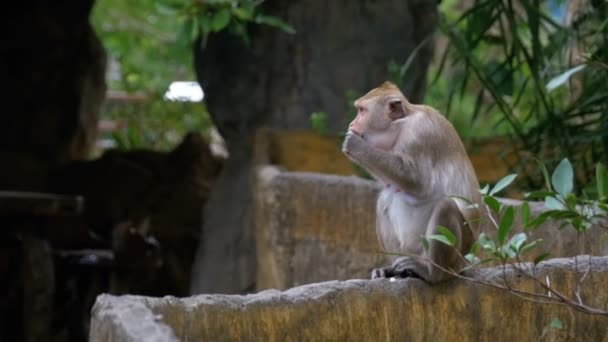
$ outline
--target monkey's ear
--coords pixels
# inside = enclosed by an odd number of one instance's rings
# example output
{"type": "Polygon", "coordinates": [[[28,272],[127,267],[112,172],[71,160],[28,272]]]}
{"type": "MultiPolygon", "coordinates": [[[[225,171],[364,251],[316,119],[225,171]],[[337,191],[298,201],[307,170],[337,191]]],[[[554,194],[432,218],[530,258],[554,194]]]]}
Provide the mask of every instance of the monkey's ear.
{"type": "Polygon", "coordinates": [[[389,100],[389,116],[392,120],[396,120],[402,118],[406,115],[405,109],[401,100],[399,99],[392,99],[394,100],[389,100]]]}

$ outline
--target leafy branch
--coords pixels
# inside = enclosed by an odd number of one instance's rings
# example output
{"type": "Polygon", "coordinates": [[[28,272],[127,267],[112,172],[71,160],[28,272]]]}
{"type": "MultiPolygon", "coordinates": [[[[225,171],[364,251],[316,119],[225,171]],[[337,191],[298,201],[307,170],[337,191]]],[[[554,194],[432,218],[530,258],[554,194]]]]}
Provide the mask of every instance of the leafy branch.
{"type": "MultiPolygon", "coordinates": [[[[587,256],[586,268],[580,273],[579,256],[574,257],[575,268],[578,279],[572,296],[563,293],[550,284],[549,277],[543,280],[537,271],[538,266],[550,257],[550,253],[539,250],[544,242],[540,239],[530,241],[529,233],[546,223],[559,224],[559,229],[568,228],[573,229],[580,235],[585,234],[593,225],[607,229],[608,206],[606,202],[608,191],[608,171],[602,163],[596,165],[596,178],[598,200],[579,198],[573,193],[574,185],[574,171],[568,159],[563,159],[550,176],[545,166],[539,162],[547,188],[540,191],[529,193],[520,206],[504,205],[494,196],[512,183],[517,176],[513,174],[505,177],[492,188],[488,186],[481,189],[483,197],[483,206],[470,202],[480,210],[485,210],[482,217],[487,217],[491,231],[479,234],[469,253],[461,257],[465,266],[459,270],[448,270],[430,260],[423,259],[436,267],[459,278],[508,291],[516,296],[542,304],[555,304],[566,305],[574,309],[588,314],[608,316],[608,310],[587,305],[582,298],[581,289],[591,270],[591,257],[587,256]],[[498,263],[503,269],[502,283],[490,282],[482,277],[469,276],[471,272],[479,274],[479,268],[486,263],[498,263]],[[544,292],[533,292],[518,290],[511,285],[507,276],[508,270],[535,282],[544,292]],[[533,218],[528,200],[541,198],[548,210],[533,218]],[[518,213],[524,231],[513,234],[515,218],[518,213]],[[536,255],[531,262],[522,262],[523,257],[536,250],[536,255]]],[[[427,238],[454,247],[457,242],[450,230],[438,228],[439,234],[427,238]]],[[[428,247],[428,241],[423,241],[423,246],[428,247]]]]}
{"type": "Polygon", "coordinates": [[[209,35],[225,30],[242,38],[245,42],[249,42],[247,31],[247,24],[257,24],[275,27],[289,34],[295,34],[295,29],[279,18],[261,13],[260,6],[264,1],[254,0],[176,0],[166,4],[158,3],[157,7],[162,12],[174,15],[181,19],[183,23],[178,34],[178,41],[184,44],[190,43],[201,37],[201,42],[204,46],[209,35]]]}

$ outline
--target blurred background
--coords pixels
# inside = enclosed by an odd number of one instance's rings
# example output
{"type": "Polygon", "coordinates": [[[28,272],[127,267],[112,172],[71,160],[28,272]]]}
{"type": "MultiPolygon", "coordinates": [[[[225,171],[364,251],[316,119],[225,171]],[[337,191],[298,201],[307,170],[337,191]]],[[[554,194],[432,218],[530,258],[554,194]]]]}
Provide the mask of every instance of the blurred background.
{"type": "Polygon", "coordinates": [[[608,162],[608,4],[603,0],[378,0],[297,0],[166,0],[150,1],[85,0],[81,1],[27,2],[2,11],[2,118],[0,138],[0,341],[86,341],[90,308],[99,293],[186,296],[199,293],[245,293],[256,291],[256,258],[251,174],[259,164],[277,164],[288,170],[370,178],[341,155],[340,142],[353,113],[351,101],[388,79],[398,84],[411,102],[428,104],[440,110],[454,125],[466,144],[482,184],[492,184],[510,172],[521,174],[508,196],[516,198],[528,189],[538,189],[544,181],[533,160],[541,160],[551,168],[566,156],[576,168],[576,192],[594,194],[594,165],[608,162]]]}

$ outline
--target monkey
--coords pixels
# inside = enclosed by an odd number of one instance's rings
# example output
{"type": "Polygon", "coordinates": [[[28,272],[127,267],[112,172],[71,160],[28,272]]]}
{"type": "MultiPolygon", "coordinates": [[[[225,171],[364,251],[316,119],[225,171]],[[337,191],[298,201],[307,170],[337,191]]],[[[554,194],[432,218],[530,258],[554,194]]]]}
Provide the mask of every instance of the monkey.
{"type": "Polygon", "coordinates": [[[390,266],[374,269],[370,278],[420,278],[430,284],[436,284],[454,277],[465,263],[462,256],[470,251],[479,219],[478,207],[481,195],[477,176],[460,137],[453,126],[445,117],[432,107],[410,103],[394,83],[387,81],[353,102],[358,113],[349,125],[342,146],[342,151],[349,159],[363,168],[384,186],[378,196],[376,208],[376,232],[380,245],[385,251],[400,255],[390,266]],[[440,233],[438,227],[444,227],[450,230],[456,238],[454,245],[450,246],[428,237],[440,233]],[[424,246],[423,237],[429,242],[424,246]]]}

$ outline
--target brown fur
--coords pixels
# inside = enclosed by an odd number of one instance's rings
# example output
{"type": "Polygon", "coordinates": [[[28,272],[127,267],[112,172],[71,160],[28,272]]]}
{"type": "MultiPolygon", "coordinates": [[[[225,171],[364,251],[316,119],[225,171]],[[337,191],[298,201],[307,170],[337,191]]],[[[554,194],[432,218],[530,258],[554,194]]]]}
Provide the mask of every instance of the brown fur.
{"type": "Polygon", "coordinates": [[[472,230],[476,224],[478,210],[469,207],[464,201],[456,200],[449,196],[461,196],[479,204],[479,185],[473,168],[461,140],[450,122],[430,106],[411,104],[394,84],[386,82],[354,102],[358,110],[358,114],[351,124],[343,145],[343,151],[349,158],[363,167],[377,179],[387,185],[379,196],[377,207],[377,232],[381,245],[390,252],[407,255],[396,260],[394,265],[373,271],[372,277],[417,276],[433,284],[451,277],[439,268],[458,270],[462,264],[461,256],[467,253],[473,241],[472,230]],[[424,250],[420,237],[438,234],[438,225],[448,228],[457,238],[454,248],[433,240],[429,240],[430,249],[424,250]]]}

